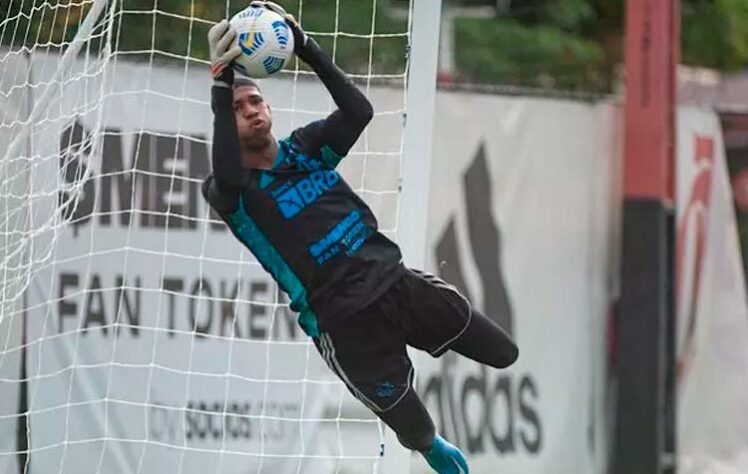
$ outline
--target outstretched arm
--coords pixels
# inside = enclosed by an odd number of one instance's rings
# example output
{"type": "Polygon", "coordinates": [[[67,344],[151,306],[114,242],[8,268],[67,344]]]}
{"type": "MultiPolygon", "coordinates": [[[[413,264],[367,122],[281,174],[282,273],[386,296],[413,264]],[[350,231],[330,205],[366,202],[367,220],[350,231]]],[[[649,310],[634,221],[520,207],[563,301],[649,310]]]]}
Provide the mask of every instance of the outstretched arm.
{"type": "Polygon", "coordinates": [[[270,1],[254,0],[251,5],[272,10],[284,17],[294,36],[294,53],[311,67],[326,87],[339,108],[323,121],[315,122],[297,131],[302,135],[305,142],[316,145],[320,148],[327,144],[338,157],[345,156],[373,117],[373,107],[366,97],[343,72],[334,64],[330,58],[313,39],[308,37],[292,15],[288,15],[282,7],[270,1]]]}
{"type": "Polygon", "coordinates": [[[214,178],[222,191],[241,187],[242,181],[241,149],[238,136],[233,108],[233,92],[231,88],[214,84],[211,91],[211,105],[214,116],[213,129],[212,156],[212,166],[214,178]]]}
{"type": "Polygon", "coordinates": [[[235,41],[236,34],[230,27],[228,21],[224,20],[210,29],[208,36],[212,62],[211,71],[214,80],[211,92],[211,106],[214,116],[212,152],[212,165],[214,179],[219,191],[223,194],[230,194],[241,187],[242,181],[241,150],[233,107],[233,89],[234,75],[229,63],[241,53],[235,41]]]}
{"type": "Polygon", "coordinates": [[[330,93],[338,108],[322,122],[315,126],[321,145],[329,145],[335,153],[341,157],[346,155],[353,146],[374,115],[371,103],[366,97],[343,72],[332,61],[329,57],[312,38],[309,38],[301,51],[296,54],[312,68],[330,93]]]}

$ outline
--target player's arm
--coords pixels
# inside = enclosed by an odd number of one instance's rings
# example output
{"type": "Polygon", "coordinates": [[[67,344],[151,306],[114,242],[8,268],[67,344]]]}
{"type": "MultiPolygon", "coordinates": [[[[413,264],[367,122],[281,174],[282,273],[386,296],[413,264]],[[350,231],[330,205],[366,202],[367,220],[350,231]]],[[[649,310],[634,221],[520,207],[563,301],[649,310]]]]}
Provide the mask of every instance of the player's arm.
{"type": "Polygon", "coordinates": [[[328,144],[339,156],[345,156],[373,117],[373,107],[367,98],[354,84],[331,60],[314,39],[308,38],[297,55],[312,68],[330,93],[338,108],[321,123],[318,128],[319,138],[322,144],[328,144]]]}
{"type": "Polygon", "coordinates": [[[229,63],[242,52],[235,41],[236,34],[230,27],[228,21],[224,20],[211,28],[208,34],[211,58],[211,73],[213,77],[213,84],[211,90],[211,106],[214,116],[212,151],[213,180],[208,185],[206,198],[212,205],[224,208],[219,210],[231,211],[236,202],[236,197],[242,184],[241,146],[239,141],[233,104],[233,89],[234,75],[229,63]]]}
{"type": "Polygon", "coordinates": [[[308,143],[310,142],[322,148],[326,144],[340,157],[345,156],[355,143],[373,116],[373,109],[369,100],[354,84],[341,69],[336,66],[315,40],[307,36],[294,18],[273,2],[258,2],[284,16],[294,35],[294,54],[312,68],[328,90],[336,104],[338,109],[322,121],[314,122],[296,132],[305,136],[299,138],[308,143]]]}

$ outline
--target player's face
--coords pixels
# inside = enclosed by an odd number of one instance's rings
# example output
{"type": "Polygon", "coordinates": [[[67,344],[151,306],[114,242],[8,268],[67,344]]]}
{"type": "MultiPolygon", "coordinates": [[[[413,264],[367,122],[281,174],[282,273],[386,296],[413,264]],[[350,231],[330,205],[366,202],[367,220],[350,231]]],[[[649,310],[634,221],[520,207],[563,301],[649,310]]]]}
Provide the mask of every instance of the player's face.
{"type": "Polygon", "coordinates": [[[243,144],[251,148],[263,148],[271,137],[272,118],[269,105],[265,101],[259,90],[253,86],[244,86],[234,89],[233,94],[233,105],[235,113],[237,128],[239,137],[243,144]]]}

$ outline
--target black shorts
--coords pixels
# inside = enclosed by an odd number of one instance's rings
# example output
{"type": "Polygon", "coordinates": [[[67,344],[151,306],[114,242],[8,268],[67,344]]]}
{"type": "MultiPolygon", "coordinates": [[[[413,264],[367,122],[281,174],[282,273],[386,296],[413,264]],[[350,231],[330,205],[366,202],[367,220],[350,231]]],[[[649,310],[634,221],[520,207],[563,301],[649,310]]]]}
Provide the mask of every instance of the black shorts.
{"type": "Polygon", "coordinates": [[[425,351],[436,357],[447,351],[450,345],[467,327],[472,315],[470,303],[455,287],[434,276],[424,272],[408,269],[381,297],[357,313],[350,316],[331,329],[314,339],[315,345],[330,368],[341,378],[353,395],[375,412],[383,412],[393,407],[411,388],[413,377],[413,367],[406,349],[406,344],[425,351]]]}

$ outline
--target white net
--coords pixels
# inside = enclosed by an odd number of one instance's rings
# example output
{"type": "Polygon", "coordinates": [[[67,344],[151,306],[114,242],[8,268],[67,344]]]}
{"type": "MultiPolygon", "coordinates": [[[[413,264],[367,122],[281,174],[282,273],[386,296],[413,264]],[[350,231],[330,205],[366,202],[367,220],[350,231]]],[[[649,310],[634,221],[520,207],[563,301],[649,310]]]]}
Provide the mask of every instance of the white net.
{"type": "MultiPolygon", "coordinates": [[[[218,5],[207,0],[0,0],[0,349],[0,473],[31,473],[382,472],[383,426],[353,398],[327,368],[295,322],[296,318],[270,278],[208,209],[200,195],[200,183],[208,171],[212,126],[205,36],[210,25],[247,5],[233,0],[218,5]]],[[[340,167],[340,172],[374,209],[387,236],[397,239],[408,58],[412,1],[290,0],[281,2],[360,85],[373,102],[376,114],[366,133],[340,167]]],[[[323,87],[303,65],[260,83],[274,113],[276,136],[283,137],[296,127],[328,114],[334,105],[323,87]]]]}

